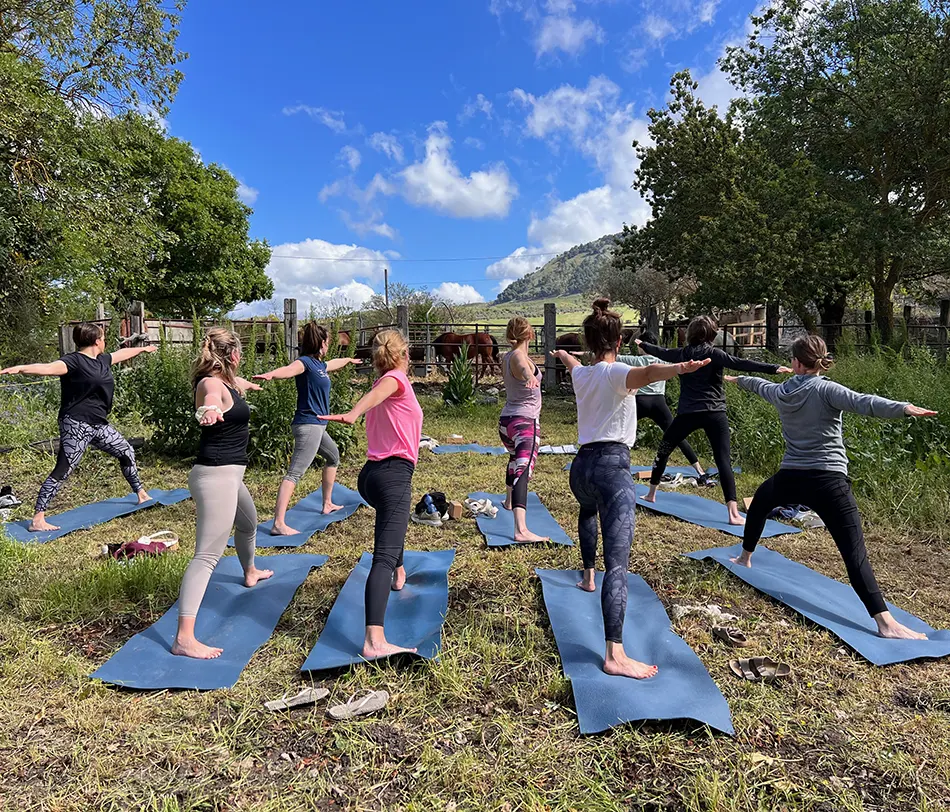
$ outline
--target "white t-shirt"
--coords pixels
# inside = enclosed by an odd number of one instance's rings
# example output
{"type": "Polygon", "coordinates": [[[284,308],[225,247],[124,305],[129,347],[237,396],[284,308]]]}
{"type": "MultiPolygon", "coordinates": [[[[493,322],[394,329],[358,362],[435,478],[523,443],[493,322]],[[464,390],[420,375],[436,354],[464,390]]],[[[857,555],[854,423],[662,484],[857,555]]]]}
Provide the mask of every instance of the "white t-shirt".
{"type": "Polygon", "coordinates": [[[579,445],[596,442],[619,442],[631,447],[636,443],[637,421],[635,391],[627,388],[626,379],[631,367],[618,362],[610,363],[603,361],[591,366],[577,366],[572,369],[572,379],[577,405],[579,445]]]}

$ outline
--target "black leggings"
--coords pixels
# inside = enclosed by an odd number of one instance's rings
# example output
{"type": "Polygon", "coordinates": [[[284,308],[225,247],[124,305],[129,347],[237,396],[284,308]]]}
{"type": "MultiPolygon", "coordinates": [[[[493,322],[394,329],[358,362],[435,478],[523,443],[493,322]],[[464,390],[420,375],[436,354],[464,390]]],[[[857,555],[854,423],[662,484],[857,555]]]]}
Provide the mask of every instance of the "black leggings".
{"type": "Polygon", "coordinates": [[[358,476],[358,492],[376,510],[373,561],[366,583],[365,596],[365,617],[367,626],[383,626],[394,570],[403,564],[403,554],[412,505],[412,481],[414,466],[411,462],[402,458],[390,457],[382,460],[366,462],[358,476]]]}
{"type": "Polygon", "coordinates": [[[666,467],[669,456],[674,448],[696,430],[703,429],[711,445],[721,485],[726,502],[737,501],[735,478],[732,470],[729,423],[725,411],[705,411],[681,414],[677,414],[669,428],[665,432],[654,461],[650,485],[659,485],[666,467]]]}
{"type": "Polygon", "coordinates": [[[599,514],[603,540],[605,572],[601,592],[601,599],[606,641],[621,643],[627,599],[627,580],[630,552],[635,526],[636,491],[630,472],[630,456],[628,446],[618,443],[596,443],[581,446],[570,470],[570,487],[580,505],[578,532],[584,569],[594,569],[596,561],[597,541],[597,520],[599,514]]]}
{"type": "Polygon", "coordinates": [[[850,582],[871,616],[888,610],[868,559],[859,510],[851,489],[850,479],[844,474],[820,470],[780,469],[778,473],[766,481],[757,489],[746,518],[743,547],[747,552],[753,552],[764,528],[768,515],[776,507],[798,504],[808,506],[822,519],[833,538],[844,561],[850,582]]]}
{"type": "MultiPolygon", "coordinates": [[[[673,422],[674,417],[667,403],[665,395],[639,395],[635,397],[638,420],[650,419],[665,432],[673,422]]],[[[699,461],[697,456],[687,441],[683,440],[678,446],[690,465],[694,465],[699,461]]]]}

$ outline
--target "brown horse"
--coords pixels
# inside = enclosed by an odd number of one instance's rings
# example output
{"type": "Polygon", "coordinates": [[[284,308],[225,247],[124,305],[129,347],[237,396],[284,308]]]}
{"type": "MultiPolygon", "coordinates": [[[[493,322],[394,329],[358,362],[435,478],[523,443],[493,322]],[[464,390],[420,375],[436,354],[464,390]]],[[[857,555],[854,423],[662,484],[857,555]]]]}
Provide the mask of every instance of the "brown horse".
{"type": "Polygon", "coordinates": [[[481,332],[477,333],[461,335],[462,342],[468,346],[467,355],[468,359],[474,362],[476,382],[480,377],[481,369],[487,367],[487,374],[492,374],[497,368],[497,374],[501,374],[501,368],[498,359],[498,352],[497,341],[488,333],[481,332]]]}
{"type": "MultiPolygon", "coordinates": [[[[580,334],[575,332],[561,335],[556,338],[555,346],[557,350],[563,350],[569,353],[582,351],[583,347],[582,338],[580,334]]],[[[565,382],[567,377],[566,368],[560,360],[555,360],[555,366],[557,382],[560,384],[565,382]]]]}

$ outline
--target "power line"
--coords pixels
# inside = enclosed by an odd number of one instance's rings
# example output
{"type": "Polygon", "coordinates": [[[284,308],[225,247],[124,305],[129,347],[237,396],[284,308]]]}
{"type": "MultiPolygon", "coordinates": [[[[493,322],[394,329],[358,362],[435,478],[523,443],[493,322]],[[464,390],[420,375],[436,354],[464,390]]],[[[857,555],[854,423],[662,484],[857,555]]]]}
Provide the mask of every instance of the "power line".
{"type": "Polygon", "coordinates": [[[564,252],[544,252],[541,253],[513,255],[457,258],[425,258],[421,259],[401,258],[394,259],[333,257],[321,257],[294,255],[271,254],[271,258],[290,259],[296,259],[314,261],[341,262],[366,262],[379,263],[414,262],[459,262],[482,261],[509,259],[524,259],[556,256],[564,252]]]}

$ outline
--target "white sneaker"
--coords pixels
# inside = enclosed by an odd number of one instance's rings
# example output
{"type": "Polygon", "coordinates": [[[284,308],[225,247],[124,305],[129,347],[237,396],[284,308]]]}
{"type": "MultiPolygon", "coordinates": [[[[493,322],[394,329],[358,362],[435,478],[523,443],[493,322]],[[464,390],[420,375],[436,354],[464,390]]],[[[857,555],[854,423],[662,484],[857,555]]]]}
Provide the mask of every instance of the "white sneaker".
{"type": "Polygon", "coordinates": [[[423,514],[421,515],[413,512],[410,517],[413,522],[424,525],[436,527],[442,527],[442,521],[437,514],[423,514]]]}

